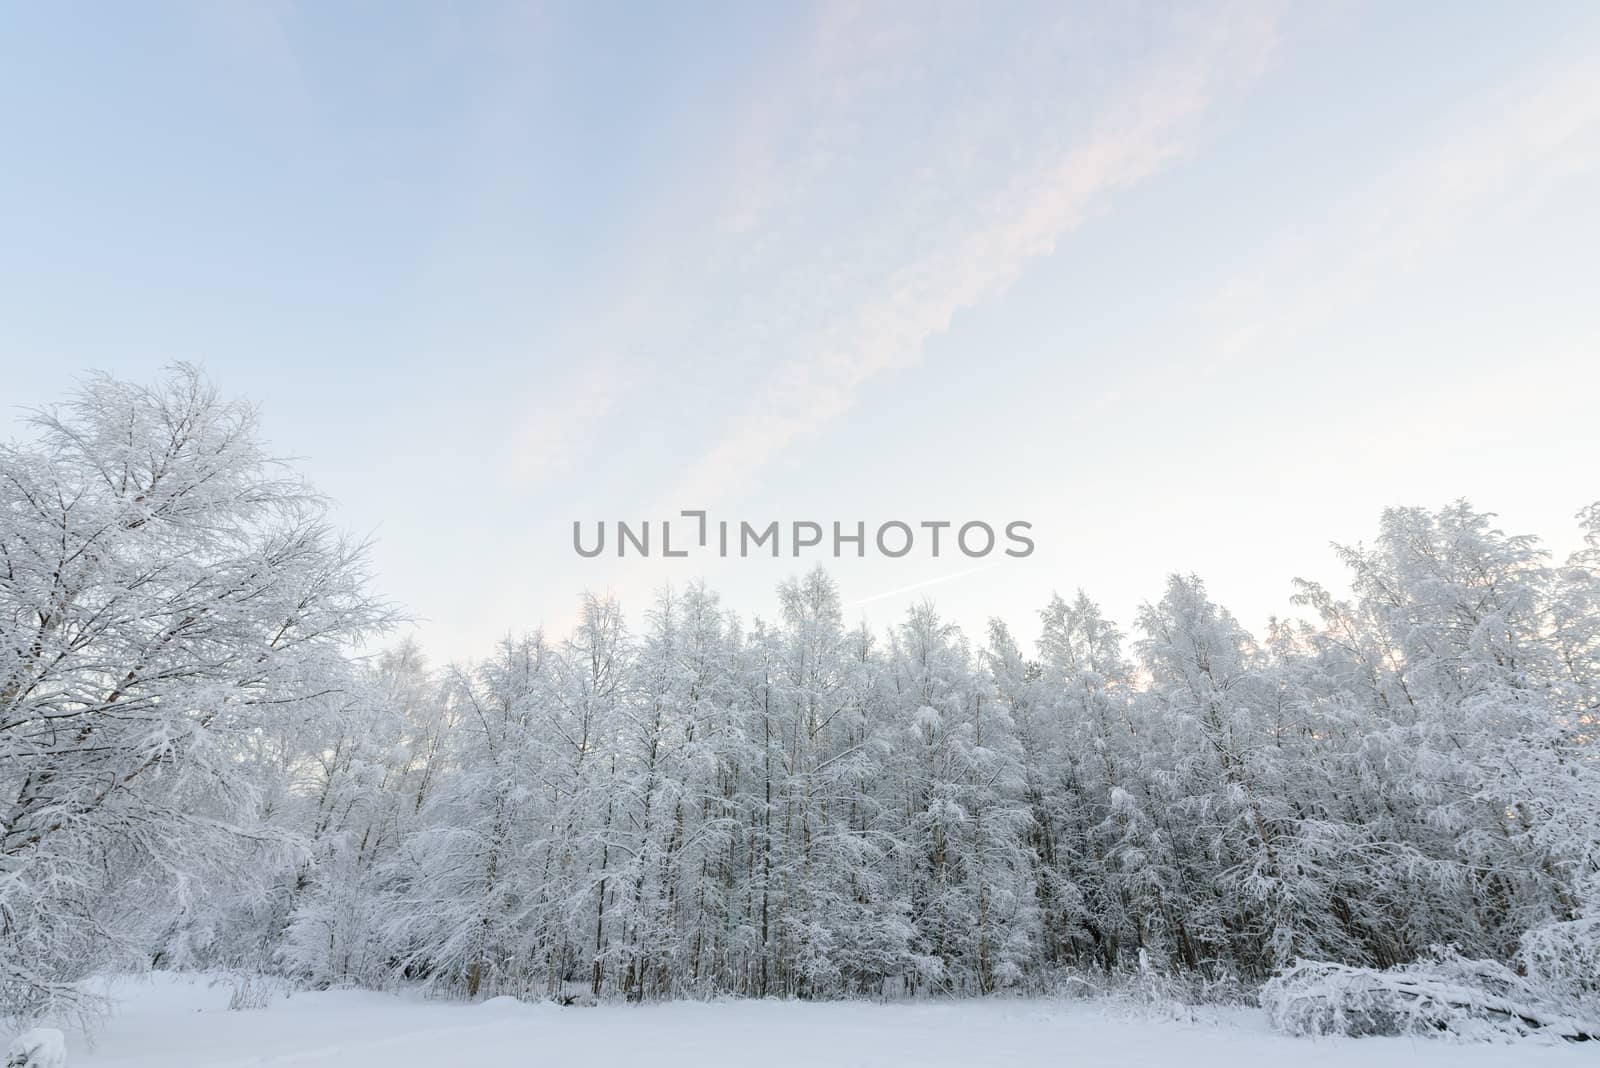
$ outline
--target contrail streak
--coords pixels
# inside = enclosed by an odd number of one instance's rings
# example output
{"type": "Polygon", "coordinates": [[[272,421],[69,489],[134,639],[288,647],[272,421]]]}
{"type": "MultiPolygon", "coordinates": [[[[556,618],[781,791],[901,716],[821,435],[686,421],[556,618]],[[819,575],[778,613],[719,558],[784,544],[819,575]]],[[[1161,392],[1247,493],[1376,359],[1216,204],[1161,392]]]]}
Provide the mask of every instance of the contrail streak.
{"type": "Polygon", "coordinates": [[[990,570],[997,565],[993,563],[960,571],[858,599],[847,603],[846,607],[853,607],[900,595],[930,586],[946,582],[990,570]]]}

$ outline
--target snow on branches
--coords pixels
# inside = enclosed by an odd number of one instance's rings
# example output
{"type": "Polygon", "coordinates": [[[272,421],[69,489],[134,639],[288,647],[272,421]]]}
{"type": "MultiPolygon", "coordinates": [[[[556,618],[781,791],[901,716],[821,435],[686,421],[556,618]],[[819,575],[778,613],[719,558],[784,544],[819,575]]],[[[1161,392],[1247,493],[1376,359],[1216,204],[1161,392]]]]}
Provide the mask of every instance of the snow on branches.
{"type": "Polygon", "coordinates": [[[364,548],[340,539],[323,520],[321,500],[262,450],[252,408],[225,400],[193,368],[179,368],[160,386],[145,389],[96,375],[65,407],[33,416],[34,440],[0,448],[0,1002],[15,1013],[35,1012],[75,996],[72,980],[120,953],[144,949],[137,916],[121,910],[110,887],[129,891],[147,915],[158,900],[219,871],[242,845],[287,842],[293,832],[261,821],[254,770],[242,757],[264,729],[347,701],[350,674],[341,649],[380,626],[387,612],[364,590],[364,548]]]}
{"type": "Polygon", "coordinates": [[[421,983],[442,994],[588,1000],[718,996],[875,997],[1055,988],[1070,975],[1195,977],[1200,988],[1238,990],[1272,980],[1263,994],[1284,1026],[1306,1034],[1458,1025],[1555,1029],[1557,1017],[1592,1018],[1600,954],[1600,507],[1583,514],[1588,547],[1557,567],[1531,539],[1503,533],[1467,505],[1386,511],[1373,545],[1341,549],[1349,593],[1302,581],[1297,600],[1310,618],[1251,635],[1191,576],[1172,576],[1126,637],[1085,594],[1048,599],[1031,649],[998,620],[976,641],[924,603],[884,634],[846,625],[838,588],[820,569],[782,584],[771,616],[743,621],[701,584],[659,595],[632,630],[615,601],[587,597],[572,633],[505,639],[481,661],[433,671],[412,642],[360,663],[348,651],[390,618],[366,588],[364,550],[329,529],[318,497],[263,450],[250,408],[221,399],[198,373],[182,367],[153,389],[95,377],[65,408],[36,416],[34,440],[0,449],[0,1009],[24,1017],[83,1008],[83,976],[117,964],[215,968],[324,986],[421,983]]]}

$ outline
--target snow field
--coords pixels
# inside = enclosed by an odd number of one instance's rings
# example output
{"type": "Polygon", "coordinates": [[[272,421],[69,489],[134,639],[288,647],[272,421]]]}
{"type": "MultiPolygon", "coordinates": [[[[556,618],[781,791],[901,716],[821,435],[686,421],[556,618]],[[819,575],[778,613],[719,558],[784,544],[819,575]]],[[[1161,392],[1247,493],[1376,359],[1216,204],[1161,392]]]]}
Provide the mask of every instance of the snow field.
{"type": "Polygon", "coordinates": [[[115,981],[106,988],[119,1007],[97,1032],[91,1049],[80,1034],[69,1037],[69,1064],[74,1068],[237,1068],[276,1065],[336,1065],[342,1068],[531,1068],[544,1065],[625,1066],[632,1068],[797,1068],[816,1065],[863,1068],[1017,1065],[1149,1066],[1153,1068],[1257,1065],[1472,1068],[1477,1065],[1594,1064],[1595,1050],[1586,1045],[1527,1042],[1511,1046],[1410,1039],[1295,1039],[1272,1032],[1255,1010],[1207,1010],[1190,1020],[1153,1017],[1110,1002],[994,999],[911,1003],[732,1001],[563,1008],[499,998],[480,1003],[430,1001],[414,996],[347,990],[276,995],[264,1010],[228,1011],[231,982],[158,974],[145,979],[115,981]]]}

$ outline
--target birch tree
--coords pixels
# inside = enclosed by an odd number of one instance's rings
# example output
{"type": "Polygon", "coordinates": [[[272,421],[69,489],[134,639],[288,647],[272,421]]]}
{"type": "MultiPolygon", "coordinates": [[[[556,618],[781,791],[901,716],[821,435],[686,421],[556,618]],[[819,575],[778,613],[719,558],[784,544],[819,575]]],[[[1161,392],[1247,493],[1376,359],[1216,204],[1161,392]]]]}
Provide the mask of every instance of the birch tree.
{"type": "Polygon", "coordinates": [[[255,731],[346,684],[341,650],[379,630],[389,614],[366,590],[365,546],[343,539],[327,524],[322,499],[263,449],[253,408],[223,399],[196,369],[181,366],[152,388],[94,375],[63,407],[33,414],[30,440],[0,450],[0,1000],[25,1013],[71,997],[75,979],[128,946],[102,920],[102,907],[123,886],[165,885],[210,868],[244,844],[274,834],[260,827],[248,765],[236,758],[255,731]]]}

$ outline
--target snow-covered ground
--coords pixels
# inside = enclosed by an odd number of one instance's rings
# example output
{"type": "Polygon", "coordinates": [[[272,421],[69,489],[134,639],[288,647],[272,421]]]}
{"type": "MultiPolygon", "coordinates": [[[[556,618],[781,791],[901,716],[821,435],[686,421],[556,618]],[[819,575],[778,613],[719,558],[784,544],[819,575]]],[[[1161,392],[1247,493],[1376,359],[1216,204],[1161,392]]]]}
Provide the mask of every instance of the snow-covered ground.
{"type": "Polygon", "coordinates": [[[113,984],[121,1007],[98,1031],[92,1050],[79,1035],[69,1040],[71,1068],[328,1065],[350,1068],[410,1068],[584,1065],[599,1068],[851,1066],[1100,1065],[1198,1066],[1287,1065],[1297,1068],[1338,1065],[1470,1068],[1474,1065],[1594,1064],[1592,1046],[1529,1044],[1512,1047],[1408,1039],[1306,1040],[1275,1035],[1256,1011],[1213,1012],[1194,1022],[1153,1017],[1102,1002],[997,1000],[915,1004],[736,1002],[562,1008],[503,999],[472,1005],[366,992],[335,991],[276,996],[265,1009],[228,1011],[231,983],[158,975],[113,984]]]}

